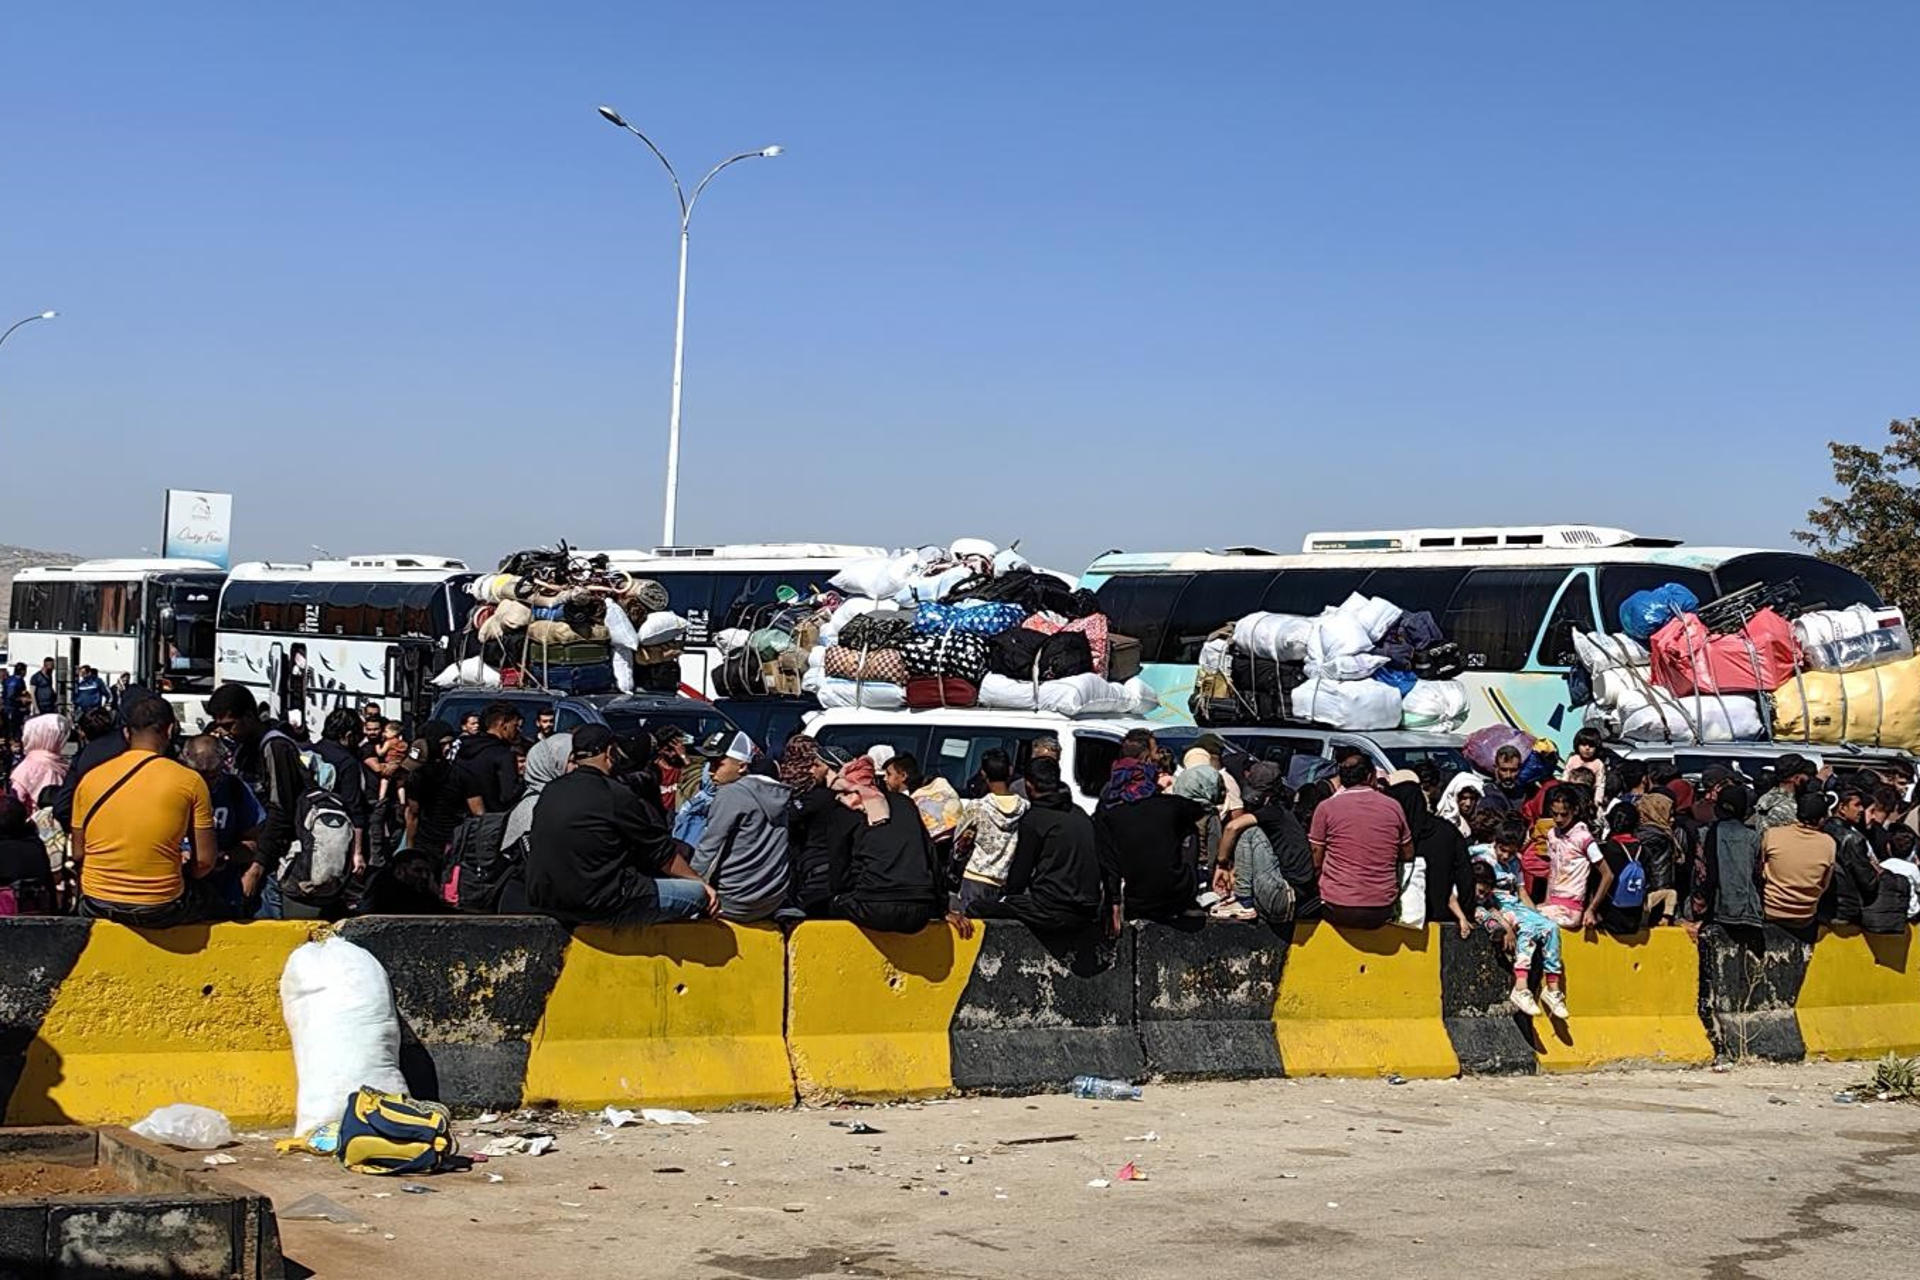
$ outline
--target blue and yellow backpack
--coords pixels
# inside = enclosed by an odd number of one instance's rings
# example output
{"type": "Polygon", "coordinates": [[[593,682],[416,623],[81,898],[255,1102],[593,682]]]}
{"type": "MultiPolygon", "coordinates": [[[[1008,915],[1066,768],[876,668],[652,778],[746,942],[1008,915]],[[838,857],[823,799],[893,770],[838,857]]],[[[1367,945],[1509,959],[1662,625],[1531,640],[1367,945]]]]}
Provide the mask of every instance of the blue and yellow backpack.
{"type": "Polygon", "coordinates": [[[336,1159],[351,1172],[379,1175],[428,1173],[438,1169],[459,1150],[445,1111],[399,1096],[363,1086],[349,1101],[339,1127],[336,1159]]]}

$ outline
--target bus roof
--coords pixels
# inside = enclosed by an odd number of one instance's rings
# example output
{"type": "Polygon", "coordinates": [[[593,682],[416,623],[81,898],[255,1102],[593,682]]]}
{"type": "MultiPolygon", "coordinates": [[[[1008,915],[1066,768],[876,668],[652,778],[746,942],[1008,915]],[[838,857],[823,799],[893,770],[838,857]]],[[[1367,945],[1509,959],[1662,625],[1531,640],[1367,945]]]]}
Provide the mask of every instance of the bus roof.
{"type": "MultiPolygon", "coordinates": [[[[1374,545],[1285,554],[1244,547],[1217,551],[1108,552],[1094,559],[1086,573],[1101,576],[1123,573],[1181,572],[1344,567],[1371,569],[1459,565],[1502,566],[1652,563],[1709,570],[1742,555],[1770,553],[1763,548],[1687,546],[1662,540],[1637,540],[1607,545],[1536,544],[1413,546],[1397,549],[1374,545]]],[[[1370,540],[1371,535],[1311,535],[1315,538],[1349,538],[1355,542],[1370,540]]]]}
{"type": "Polygon", "coordinates": [[[578,553],[584,556],[605,554],[611,564],[625,566],[640,564],[673,567],[683,564],[695,568],[702,561],[820,561],[843,562],[890,555],[886,548],[866,545],[789,542],[692,546],[655,547],[650,549],[620,549],[578,553]]]}
{"type": "Polygon", "coordinates": [[[41,579],[130,580],[161,573],[198,573],[221,574],[227,572],[214,562],[193,558],[174,557],[170,558],[109,558],[89,560],[71,565],[29,567],[21,570],[15,578],[27,580],[41,579]]]}
{"type": "Polygon", "coordinates": [[[233,567],[230,578],[247,580],[297,580],[310,578],[343,581],[413,580],[448,577],[471,572],[463,561],[443,556],[412,553],[383,553],[309,562],[247,562],[233,567]]]}

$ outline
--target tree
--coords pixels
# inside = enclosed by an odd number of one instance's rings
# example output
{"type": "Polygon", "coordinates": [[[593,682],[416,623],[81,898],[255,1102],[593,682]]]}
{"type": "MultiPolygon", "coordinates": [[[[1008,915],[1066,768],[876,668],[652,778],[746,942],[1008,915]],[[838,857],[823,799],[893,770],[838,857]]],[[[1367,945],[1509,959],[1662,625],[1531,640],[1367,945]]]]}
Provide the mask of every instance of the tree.
{"type": "Polygon", "coordinates": [[[1823,497],[1807,516],[1808,528],[1793,535],[1820,556],[1864,576],[1889,601],[1913,616],[1920,607],[1920,417],[1889,423],[1890,440],[1883,450],[1836,442],[1829,445],[1839,497],[1823,497]]]}

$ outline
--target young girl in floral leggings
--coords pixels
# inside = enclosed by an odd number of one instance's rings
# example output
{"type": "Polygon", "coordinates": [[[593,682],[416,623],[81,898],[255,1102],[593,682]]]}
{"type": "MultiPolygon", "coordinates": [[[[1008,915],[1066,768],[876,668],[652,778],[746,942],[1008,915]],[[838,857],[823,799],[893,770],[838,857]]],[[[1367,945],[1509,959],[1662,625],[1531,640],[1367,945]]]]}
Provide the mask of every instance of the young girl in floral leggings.
{"type": "Polygon", "coordinates": [[[1501,942],[1502,948],[1513,957],[1514,984],[1508,998],[1515,1008],[1531,1017],[1540,1015],[1543,1004],[1550,1015],[1563,1020],[1570,1016],[1562,988],[1563,966],[1559,926],[1537,910],[1527,896],[1518,859],[1529,838],[1525,823],[1517,819],[1496,832],[1492,846],[1480,845],[1474,847],[1475,919],[1501,942]],[[1541,967],[1544,979],[1540,998],[1536,1001],[1528,982],[1536,962],[1541,967]]]}

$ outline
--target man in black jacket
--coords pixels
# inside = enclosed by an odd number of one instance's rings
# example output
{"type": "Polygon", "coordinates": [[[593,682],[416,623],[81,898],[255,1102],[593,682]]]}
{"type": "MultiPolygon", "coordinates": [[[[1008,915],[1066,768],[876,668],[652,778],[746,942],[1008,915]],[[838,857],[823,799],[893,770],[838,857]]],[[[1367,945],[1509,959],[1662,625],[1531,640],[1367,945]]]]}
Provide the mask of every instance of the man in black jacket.
{"type": "Polygon", "coordinates": [[[1015,919],[1039,933],[1073,933],[1099,924],[1103,896],[1101,866],[1092,820],[1076,806],[1061,777],[1058,760],[1042,759],[1031,762],[1026,774],[1029,808],[1019,821],[1015,848],[1001,897],[977,901],[968,913],[976,917],[1015,919]]]}
{"type": "Polygon", "coordinates": [[[1820,905],[1819,920],[1828,923],[1861,924],[1863,907],[1875,900],[1878,872],[1863,825],[1866,797],[1860,789],[1850,787],[1842,791],[1823,829],[1835,841],[1836,853],[1833,875],[1820,905]]]}
{"type": "Polygon", "coordinates": [[[519,740],[523,717],[517,709],[505,702],[492,702],[481,713],[481,732],[462,740],[455,757],[456,771],[469,812],[474,816],[508,811],[518,798],[522,786],[514,744],[519,740]]]}
{"type": "Polygon", "coordinates": [[[335,707],[324,721],[321,740],[314,745],[313,754],[333,767],[334,775],[332,790],[346,809],[353,826],[352,870],[357,874],[364,873],[368,848],[368,829],[372,806],[368,794],[365,772],[357,746],[360,736],[360,721],[353,711],[344,707],[335,707]]]}
{"type": "Polygon", "coordinates": [[[240,884],[250,904],[258,902],[260,918],[280,918],[282,913],[277,876],[295,840],[298,802],[307,788],[307,771],[300,758],[300,747],[284,731],[267,726],[251,688],[232,682],[217,688],[207,703],[211,729],[234,745],[234,770],[250,786],[266,815],[254,845],[252,864],[243,870],[240,884]]]}

